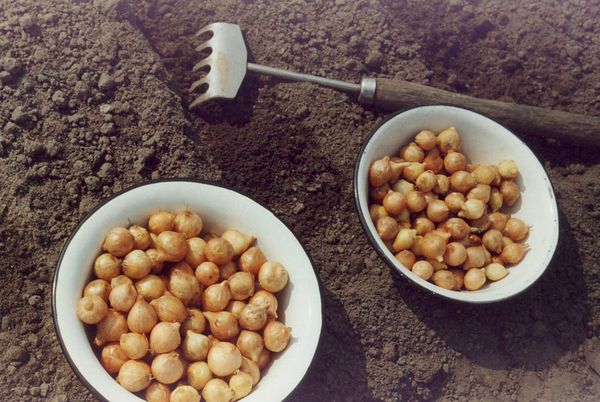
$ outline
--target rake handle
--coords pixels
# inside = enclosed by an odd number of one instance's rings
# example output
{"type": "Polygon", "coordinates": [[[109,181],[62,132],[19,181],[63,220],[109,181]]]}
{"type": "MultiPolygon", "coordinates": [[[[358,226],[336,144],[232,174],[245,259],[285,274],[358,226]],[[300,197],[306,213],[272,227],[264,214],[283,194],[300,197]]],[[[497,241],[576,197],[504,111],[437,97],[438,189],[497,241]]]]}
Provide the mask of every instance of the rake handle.
{"type": "Polygon", "coordinates": [[[567,140],[587,145],[600,146],[600,117],[584,115],[492,100],[480,99],[418,84],[404,81],[377,78],[373,104],[383,108],[395,110],[404,108],[438,104],[452,105],[469,109],[487,116],[515,130],[535,134],[541,134],[561,140],[567,140]]]}

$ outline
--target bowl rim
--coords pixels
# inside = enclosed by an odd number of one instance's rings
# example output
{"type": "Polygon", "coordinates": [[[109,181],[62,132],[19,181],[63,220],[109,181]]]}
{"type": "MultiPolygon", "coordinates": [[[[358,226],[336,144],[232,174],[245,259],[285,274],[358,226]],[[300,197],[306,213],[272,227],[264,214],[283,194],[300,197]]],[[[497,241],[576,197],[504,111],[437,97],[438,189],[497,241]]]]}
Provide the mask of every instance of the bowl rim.
{"type": "Polygon", "coordinates": [[[361,212],[361,203],[358,191],[358,176],[360,164],[365,150],[374,136],[381,127],[389,121],[398,116],[407,112],[422,109],[441,107],[466,111],[482,117],[500,126],[522,143],[530,152],[533,157],[540,165],[547,179],[552,191],[552,195],[554,210],[557,217],[557,226],[560,222],[554,186],[538,157],[535,154],[520,137],[504,125],[484,114],[465,107],[459,107],[447,104],[433,104],[424,106],[403,109],[385,116],[380,122],[373,127],[364,141],[358,152],[355,163],[353,183],[354,203],[356,214],[357,214],[365,235],[377,253],[389,267],[394,269],[398,273],[407,280],[410,285],[415,286],[433,296],[444,300],[473,305],[482,305],[503,302],[511,299],[522,294],[532,286],[539,281],[540,278],[545,275],[555,256],[557,246],[560,235],[560,229],[557,227],[550,257],[542,272],[529,284],[515,293],[502,297],[490,300],[477,301],[450,297],[432,290],[427,289],[416,282],[409,277],[401,270],[397,268],[394,262],[390,260],[379,245],[372,232],[369,230],[366,219],[361,212]]]}
{"type": "Polygon", "coordinates": [[[137,188],[165,182],[188,182],[218,187],[234,192],[243,196],[263,207],[291,232],[310,262],[316,279],[320,302],[320,307],[321,323],[315,351],[308,366],[299,381],[284,399],[286,399],[295,394],[301,385],[306,379],[306,374],[315,366],[315,358],[319,353],[321,349],[323,337],[323,326],[324,304],[322,284],[320,278],[315,269],[315,264],[312,257],[308,252],[304,243],[291,227],[278,217],[273,210],[266,205],[241,191],[224,184],[212,182],[211,181],[188,177],[172,177],[146,181],[126,187],[103,199],[90,210],[78,223],[63,245],[53,274],[51,303],[53,324],[62,352],[70,366],[78,378],[95,397],[105,402],[111,402],[89,383],[84,375],[80,371],[71,356],[64,343],[62,335],[58,325],[57,312],[57,303],[56,298],[58,282],[58,275],[64,255],[71,242],[86,221],[102,207],[114,199],[123,194],[137,188]]]}

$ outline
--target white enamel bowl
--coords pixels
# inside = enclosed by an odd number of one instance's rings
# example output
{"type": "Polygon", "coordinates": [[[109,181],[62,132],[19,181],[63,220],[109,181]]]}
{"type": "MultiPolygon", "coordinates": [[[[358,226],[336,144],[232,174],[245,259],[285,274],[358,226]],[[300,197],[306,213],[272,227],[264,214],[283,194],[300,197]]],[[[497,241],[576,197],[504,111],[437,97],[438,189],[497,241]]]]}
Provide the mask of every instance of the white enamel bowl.
{"type": "Polygon", "coordinates": [[[468,110],[447,106],[427,106],[413,109],[397,114],[386,120],[375,128],[361,149],[357,161],[354,180],[355,200],[361,222],[369,240],[386,263],[417,285],[432,293],[451,299],[471,303],[488,303],[507,299],[524,291],[544,273],[553,255],[558,241],[559,225],[557,206],[550,180],[534,153],[518,138],[503,126],[488,118],[468,110]],[[461,136],[462,150],[473,163],[497,163],[506,159],[515,160],[519,167],[521,174],[517,182],[522,192],[521,200],[509,210],[511,214],[524,220],[532,229],[526,241],[532,248],[520,263],[509,268],[510,274],[500,281],[487,284],[478,291],[454,291],[443,289],[417,276],[395,259],[378,235],[369,214],[368,203],[368,169],[372,162],[386,155],[396,155],[401,146],[411,141],[420,130],[427,129],[437,132],[451,126],[456,127],[461,136]]]}
{"type": "Polygon", "coordinates": [[[163,180],[140,185],[121,192],[101,204],[80,223],[62,251],[54,277],[53,300],[53,310],[56,331],[66,357],[80,379],[97,397],[109,401],[142,401],[142,399],[124,389],[103,369],[90,344],[83,325],[76,316],[75,307],[84,286],[90,277],[94,259],[100,249],[104,234],[111,228],[118,225],[127,226],[131,223],[145,224],[149,215],[158,208],[176,211],[189,208],[202,215],[206,230],[219,233],[228,228],[235,228],[256,236],[258,245],[270,260],[280,261],[288,270],[290,281],[280,300],[280,311],[285,323],[293,329],[291,342],[285,351],[277,355],[269,369],[251,394],[242,400],[246,402],[283,400],[298,385],[309,368],[320,338],[322,319],[320,290],[311,260],[294,234],[270,211],[251,199],[233,190],[201,182],[184,180],[163,180]]]}

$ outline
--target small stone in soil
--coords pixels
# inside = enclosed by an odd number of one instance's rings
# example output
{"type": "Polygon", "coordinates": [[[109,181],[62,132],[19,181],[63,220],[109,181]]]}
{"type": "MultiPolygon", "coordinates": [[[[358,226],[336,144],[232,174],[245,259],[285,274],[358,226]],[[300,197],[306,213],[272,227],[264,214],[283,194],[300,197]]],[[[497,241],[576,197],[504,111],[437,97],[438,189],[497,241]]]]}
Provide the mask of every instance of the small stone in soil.
{"type": "Polygon", "coordinates": [[[6,359],[13,362],[20,363],[20,364],[24,363],[28,360],[29,356],[28,352],[23,347],[12,345],[6,350],[5,355],[6,359]]]}
{"type": "Polygon", "coordinates": [[[108,91],[113,90],[116,84],[114,80],[111,76],[106,73],[102,73],[98,82],[98,88],[103,91],[108,91]]]}
{"type": "Polygon", "coordinates": [[[18,60],[14,58],[10,57],[5,57],[0,61],[0,65],[2,69],[8,72],[13,76],[15,77],[19,75],[19,74],[22,70],[22,63],[18,60]]]}
{"type": "Polygon", "coordinates": [[[12,80],[12,76],[9,72],[5,71],[1,71],[0,74],[0,82],[4,84],[8,83],[12,80]]]}
{"type": "Polygon", "coordinates": [[[22,106],[17,106],[13,111],[11,115],[11,120],[15,123],[19,125],[21,125],[26,123],[30,120],[30,116],[29,115],[22,106]]]}
{"type": "Polygon", "coordinates": [[[68,102],[68,99],[66,95],[63,91],[57,90],[52,96],[52,102],[59,107],[63,107],[67,106],[68,102]]]}

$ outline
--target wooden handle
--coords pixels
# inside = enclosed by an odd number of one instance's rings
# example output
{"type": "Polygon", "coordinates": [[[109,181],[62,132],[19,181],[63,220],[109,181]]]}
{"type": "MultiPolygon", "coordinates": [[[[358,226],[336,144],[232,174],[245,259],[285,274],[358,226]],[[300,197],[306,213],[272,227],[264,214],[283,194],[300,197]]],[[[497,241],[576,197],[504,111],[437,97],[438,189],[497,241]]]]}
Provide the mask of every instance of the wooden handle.
{"type": "Polygon", "coordinates": [[[536,107],[476,98],[405,81],[386,79],[377,79],[374,101],[375,105],[389,109],[396,110],[407,107],[414,107],[439,104],[461,107],[475,111],[491,118],[515,130],[533,134],[541,134],[561,140],[567,140],[589,145],[600,146],[600,117],[583,115],[536,107]]]}

